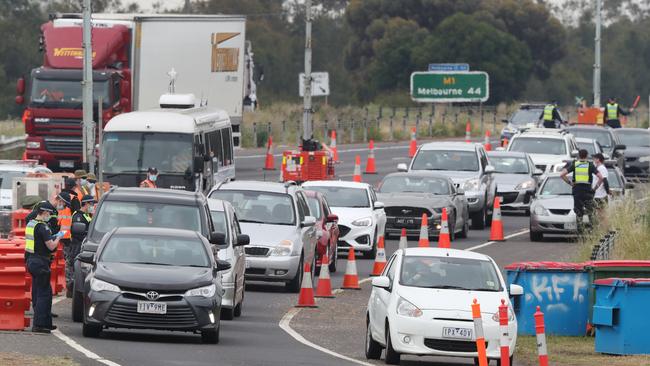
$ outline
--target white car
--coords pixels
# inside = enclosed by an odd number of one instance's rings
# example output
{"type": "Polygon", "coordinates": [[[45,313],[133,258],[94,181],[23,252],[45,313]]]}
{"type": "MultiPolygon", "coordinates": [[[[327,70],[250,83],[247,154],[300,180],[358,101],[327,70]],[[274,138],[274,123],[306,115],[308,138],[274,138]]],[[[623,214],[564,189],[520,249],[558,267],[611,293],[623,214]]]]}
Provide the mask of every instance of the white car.
{"type": "Polygon", "coordinates": [[[309,181],[302,184],[304,189],[316,191],[325,195],[333,213],[338,216],[339,236],[339,251],[345,251],[352,247],[356,251],[362,251],[366,258],[374,258],[376,254],[377,244],[379,236],[384,234],[386,222],[386,216],[383,203],[378,201],[373,187],[369,184],[345,181],[309,181]]]}
{"type": "Polygon", "coordinates": [[[231,204],[225,201],[214,199],[208,199],[208,204],[215,231],[222,233],[226,235],[226,246],[219,246],[217,255],[218,259],[226,261],[230,263],[231,269],[222,273],[222,285],[224,292],[222,299],[221,318],[225,320],[231,320],[235,317],[241,316],[243,303],[245,295],[245,279],[246,255],[243,246],[248,244],[250,240],[248,236],[241,233],[240,225],[235,212],[231,204]]]}
{"type": "Polygon", "coordinates": [[[565,130],[541,128],[532,128],[528,129],[523,129],[512,137],[508,145],[507,151],[528,153],[536,167],[546,174],[554,172],[559,172],[563,169],[567,162],[573,160],[578,154],[578,146],[573,135],[565,130]]]}
{"type": "Polygon", "coordinates": [[[500,359],[500,329],[497,309],[504,299],[509,308],[509,342],[511,359],[515,349],[517,333],[517,321],[508,297],[523,294],[523,287],[512,284],[508,291],[500,270],[490,257],[480,254],[461,250],[434,248],[408,248],[398,250],[393,254],[381,276],[373,278],[371,295],[368,303],[366,320],[367,326],[365,350],[367,359],[380,359],[382,349],[386,349],[385,360],[387,364],[399,364],[401,354],[476,358],[477,354],[471,304],[476,298],[481,307],[484,335],[487,346],[488,359],[500,359]]]}

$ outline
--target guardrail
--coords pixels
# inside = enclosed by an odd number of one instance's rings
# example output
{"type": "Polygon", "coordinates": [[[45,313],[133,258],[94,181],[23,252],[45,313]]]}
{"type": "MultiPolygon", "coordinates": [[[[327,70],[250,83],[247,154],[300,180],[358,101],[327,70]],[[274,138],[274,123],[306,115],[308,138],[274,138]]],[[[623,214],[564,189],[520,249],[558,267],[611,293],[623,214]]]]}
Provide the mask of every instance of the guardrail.
{"type": "Polygon", "coordinates": [[[25,145],[26,135],[13,137],[8,137],[4,135],[0,135],[0,152],[3,152],[26,146],[25,145]]]}
{"type": "Polygon", "coordinates": [[[591,260],[608,260],[613,249],[615,244],[616,231],[611,231],[604,235],[598,243],[596,243],[592,249],[591,260]]]}

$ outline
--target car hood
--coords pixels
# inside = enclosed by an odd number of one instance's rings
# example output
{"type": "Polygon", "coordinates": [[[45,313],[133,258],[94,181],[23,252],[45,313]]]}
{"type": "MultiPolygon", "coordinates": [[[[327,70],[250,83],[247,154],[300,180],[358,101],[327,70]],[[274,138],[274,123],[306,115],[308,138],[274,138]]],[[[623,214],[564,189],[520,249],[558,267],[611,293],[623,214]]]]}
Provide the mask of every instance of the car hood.
{"type": "Polygon", "coordinates": [[[1,189],[0,192],[0,207],[3,206],[12,206],[13,202],[12,201],[12,190],[10,189],[1,189]]]}
{"type": "Polygon", "coordinates": [[[117,263],[105,263],[99,262],[95,270],[95,277],[123,288],[164,290],[171,291],[182,291],[211,284],[213,280],[212,268],[179,267],[139,264],[117,263]]]}
{"type": "Polygon", "coordinates": [[[337,215],[339,219],[338,224],[349,226],[354,221],[358,219],[368,217],[372,217],[372,211],[370,207],[364,208],[359,208],[337,207],[331,207],[332,212],[337,215]]]}
{"type": "Polygon", "coordinates": [[[495,181],[500,192],[501,191],[514,190],[514,186],[515,187],[519,184],[526,181],[533,180],[530,176],[526,174],[517,174],[499,173],[495,173],[494,176],[495,181]]]}
{"type": "Polygon", "coordinates": [[[631,146],[627,146],[626,150],[624,150],[624,152],[625,156],[630,157],[637,157],[650,156],[650,147],[631,146]]]}
{"type": "Polygon", "coordinates": [[[568,158],[567,157],[562,155],[540,154],[529,154],[532,160],[535,165],[548,165],[560,163],[564,162],[564,160],[568,158]]]}
{"type": "Polygon", "coordinates": [[[547,196],[542,196],[538,197],[535,201],[535,205],[541,205],[548,209],[573,209],[574,203],[573,196],[569,195],[549,195],[547,196]]]}
{"type": "Polygon", "coordinates": [[[501,299],[509,297],[503,292],[473,291],[445,289],[431,289],[412,287],[401,287],[399,293],[400,296],[413,304],[422,310],[438,310],[468,312],[471,319],[471,305],[474,299],[477,299],[481,306],[482,313],[494,313],[498,312],[498,307],[501,303],[501,299]]]}
{"type": "Polygon", "coordinates": [[[451,204],[450,200],[450,196],[444,195],[436,195],[427,193],[406,192],[402,193],[396,193],[378,194],[378,200],[384,203],[386,207],[398,206],[436,208],[441,207],[445,207],[451,204]]]}
{"type": "Polygon", "coordinates": [[[479,177],[480,172],[476,171],[434,171],[444,176],[451,178],[454,183],[463,183],[470,179],[479,177]]]}
{"type": "Polygon", "coordinates": [[[241,232],[250,236],[250,246],[269,246],[273,247],[278,245],[282,240],[290,240],[294,241],[297,234],[296,226],[292,225],[273,225],[265,224],[240,222],[241,232]]]}

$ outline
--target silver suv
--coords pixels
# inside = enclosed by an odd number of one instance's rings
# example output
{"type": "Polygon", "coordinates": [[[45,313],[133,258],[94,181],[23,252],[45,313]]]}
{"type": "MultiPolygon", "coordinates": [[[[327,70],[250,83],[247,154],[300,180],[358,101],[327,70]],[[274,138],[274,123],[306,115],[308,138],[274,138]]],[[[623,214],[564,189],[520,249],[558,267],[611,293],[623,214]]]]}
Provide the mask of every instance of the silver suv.
{"type": "Polygon", "coordinates": [[[398,164],[398,171],[434,171],[452,179],[455,186],[463,191],[467,199],[473,229],[483,229],[491,224],[493,204],[497,188],[493,174],[495,170],[490,164],[486,153],[482,145],[462,142],[431,142],[421,146],[408,167],[404,164],[398,164]]]}
{"type": "Polygon", "coordinates": [[[567,162],[578,156],[578,146],[574,136],[566,130],[539,128],[531,128],[529,129],[522,129],[516,134],[512,138],[507,148],[507,151],[528,153],[536,168],[547,174],[555,172],[560,172],[567,162]]]}
{"type": "Polygon", "coordinates": [[[305,263],[311,263],[314,269],[314,251],[317,241],[316,219],[310,213],[306,197],[303,190],[292,182],[282,183],[251,181],[235,181],[222,184],[216,187],[209,193],[209,197],[227,201],[232,204],[237,214],[242,232],[250,236],[250,244],[245,248],[246,256],[246,268],[245,275],[248,280],[257,280],[275,282],[285,282],[287,289],[292,292],[299,292],[301,285],[305,263]]]}

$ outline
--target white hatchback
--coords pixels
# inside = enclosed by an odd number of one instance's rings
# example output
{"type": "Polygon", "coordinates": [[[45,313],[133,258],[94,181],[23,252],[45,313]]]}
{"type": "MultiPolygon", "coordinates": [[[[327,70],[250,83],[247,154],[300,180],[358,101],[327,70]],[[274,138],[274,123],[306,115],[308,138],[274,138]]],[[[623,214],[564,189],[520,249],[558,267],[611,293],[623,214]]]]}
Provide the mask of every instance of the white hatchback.
{"type": "Polygon", "coordinates": [[[508,296],[522,295],[523,287],[511,284],[508,294],[504,280],[496,264],[489,256],[461,250],[434,248],[408,248],[394,253],[381,276],[373,278],[373,286],[367,309],[367,328],[365,350],[367,359],[379,359],[384,348],[386,352],[385,359],[387,364],[399,364],[401,354],[424,356],[429,355],[476,358],[477,354],[471,304],[475,298],[480,304],[488,359],[500,359],[500,338],[498,308],[503,299],[509,308],[509,341],[511,359],[515,349],[517,330],[517,322],[508,296]]]}

